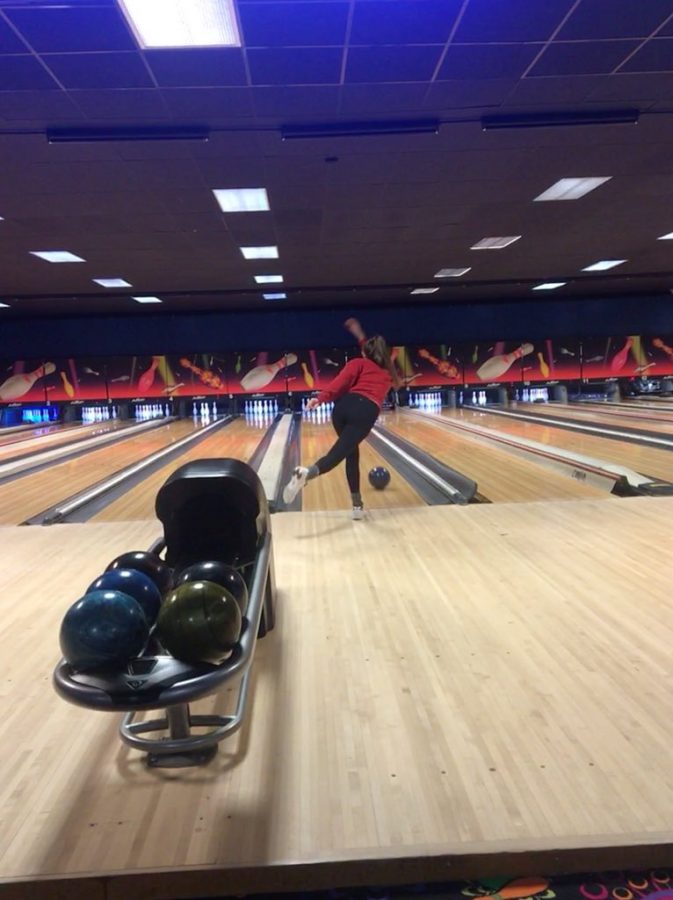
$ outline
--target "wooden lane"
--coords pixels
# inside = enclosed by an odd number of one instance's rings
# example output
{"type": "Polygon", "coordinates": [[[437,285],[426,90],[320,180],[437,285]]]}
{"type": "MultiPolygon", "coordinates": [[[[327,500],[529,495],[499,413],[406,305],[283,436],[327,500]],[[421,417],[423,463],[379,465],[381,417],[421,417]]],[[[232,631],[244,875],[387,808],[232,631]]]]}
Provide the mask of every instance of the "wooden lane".
{"type": "MultiPolygon", "coordinates": [[[[1,530],[6,563],[0,572],[0,629],[5,677],[0,695],[0,807],[3,813],[0,880],[21,879],[23,883],[1,885],[12,898],[95,900],[214,896],[271,891],[281,883],[290,892],[361,884],[473,878],[489,871],[513,878],[525,871],[592,871],[668,864],[673,796],[669,757],[673,696],[670,689],[673,619],[667,558],[673,499],[632,499],[621,502],[538,503],[372,511],[370,522],[352,528],[339,513],[291,513],[273,517],[278,600],[276,629],[259,643],[254,662],[249,717],[241,731],[222,744],[213,763],[201,769],[149,770],[138,752],[121,745],[116,731],[121,716],[72,707],[54,695],[49,682],[58,654],[57,630],[64,611],[114,555],[146,546],[158,535],[155,523],[92,524],[1,530]],[[57,877],[91,878],[87,884],[55,884],[57,877]]],[[[194,712],[229,712],[232,697],[224,691],[195,705],[194,712]]]]}
{"type": "Polygon", "coordinates": [[[172,422],[110,446],[93,449],[78,458],[53,465],[0,486],[0,523],[17,524],[37,514],[71,495],[96,483],[122,468],[127,466],[193,432],[200,427],[190,419],[172,422]]]}
{"type": "Polygon", "coordinates": [[[526,438],[627,467],[643,474],[667,481],[673,481],[673,452],[640,446],[638,444],[571,431],[545,423],[538,424],[528,421],[516,420],[483,412],[464,409],[454,412],[444,411],[445,416],[509,434],[526,438]]]}
{"type": "Polygon", "coordinates": [[[632,413],[627,410],[613,410],[597,408],[587,408],[560,404],[556,405],[519,403],[511,408],[512,412],[532,413],[541,417],[547,417],[571,420],[575,420],[581,424],[602,425],[608,428],[617,429],[621,428],[633,430],[637,429],[673,437],[673,415],[668,416],[663,414],[649,417],[640,413],[632,413]]]}
{"type": "Polygon", "coordinates": [[[154,505],[157,492],[172,472],[181,465],[197,459],[230,457],[248,461],[261,441],[265,432],[239,418],[207,438],[157,470],[97,514],[91,521],[116,521],[150,519],[155,517],[154,505]]]}
{"type": "Polygon", "coordinates": [[[36,424],[32,427],[21,428],[4,430],[0,428],[0,447],[10,444],[23,442],[35,438],[68,430],[74,433],[82,426],[77,423],[60,423],[46,424],[40,425],[36,424]]]}
{"type": "Polygon", "coordinates": [[[128,423],[124,423],[119,420],[112,420],[108,422],[84,425],[36,436],[18,443],[14,442],[10,444],[3,443],[0,447],[0,462],[9,459],[19,458],[25,455],[44,450],[50,450],[91,437],[108,433],[128,427],[128,423]]]}
{"type": "Polygon", "coordinates": [[[464,433],[450,431],[417,417],[398,412],[386,417],[383,424],[402,437],[415,443],[418,447],[477,482],[479,493],[494,502],[527,502],[544,499],[569,500],[606,498],[611,496],[604,491],[560,474],[532,460],[528,461],[494,445],[490,446],[464,433]]]}
{"type": "MultiPolygon", "coordinates": [[[[391,468],[390,464],[365,441],[360,448],[361,491],[366,509],[414,506],[424,505],[424,501],[408,483],[391,468]],[[391,481],[384,491],[375,490],[368,482],[367,473],[375,466],[384,466],[391,471],[391,481]]],[[[344,464],[340,464],[332,471],[310,482],[302,493],[302,510],[332,510],[351,509],[352,503],[346,480],[344,464]]],[[[335,441],[336,435],[331,423],[314,423],[304,420],[301,429],[301,465],[310,465],[325,454],[335,441]]]]}

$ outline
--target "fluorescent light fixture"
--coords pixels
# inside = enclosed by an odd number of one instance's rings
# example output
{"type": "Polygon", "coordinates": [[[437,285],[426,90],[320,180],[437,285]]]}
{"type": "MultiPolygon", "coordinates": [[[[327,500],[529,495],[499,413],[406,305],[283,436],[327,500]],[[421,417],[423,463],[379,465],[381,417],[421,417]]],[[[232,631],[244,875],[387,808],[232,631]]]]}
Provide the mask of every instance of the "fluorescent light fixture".
{"type": "Polygon", "coordinates": [[[441,122],[437,119],[414,119],[410,120],[373,121],[369,120],[361,121],[343,121],[337,124],[319,124],[282,126],[281,131],[282,141],[294,139],[307,139],[364,136],[415,134],[438,134],[441,122]]]}
{"type": "Polygon", "coordinates": [[[658,240],[673,240],[673,232],[670,232],[658,238],[658,240]]]}
{"type": "Polygon", "coordinates": [[[232,0],[119,0],[122,11],[142,48],[227,47],[236,47],[242,45],[232,0]]]}
{"type": "Polygon", "coordinates": [[[30,251],[31,254],[51,263],[65,263],[84,262],[85,260],[67,251],[30,251]]]}
{"type": "Polygon", "coordinates": [[[436,278],[459,277],[465,274],[471,270],[471,267],[465,267],[463,268],[444,268],[439,270],[434,276],[436,278]]]}
{"type": "Polygon", "coordinates": [[[0,308],[10,308],[10,305],[5,303],[0,302],[0,308]]]}
{"type": "Polygon", "coordinates": [[[287,293],[265,293],[262,297],[266,300],[278,300],[287,299],[287,293]]]}
{"type": "Polygon", "coordinates": [[[139,303],[143,304],[158,303],[162,303],[161,299],[157,297],[153,296],[141,297],[143,296],[133,296],[132,299],[139,303]]]}
{"type": "Polygon", "coordinates": [[[628,260],[620,259],[622,260],[602,260],[581,270],[589,272],[594,271],[606,271],[624,263],[628,260]]]}
{"type": "Polygon", "coordinates": [[[565,286],[568,282],[551,282],[539,284],[531,289],[535,291],[542,290],[553,290],[565,286]]]}
{"type": "Polygon", "coordinates": [[[410,294],[432,294],[439,291],[439,287],[433,287],[431,288],[417,288],[412,290],[410,294]]]}
{"type": "Polygon", "coordinates": [[[254,277],[257,284],[283,283],[284,279],[282,275],[256,275],[254,277]]]}
{"type": "Polygon", "coordinates": [[[575,200],[582,197],[613,178],[611,175],[606,177],[562,178],[533,200],[537,201],[575,200]]]}
{"type": "Polygon", "coordinates": [[[266,188],[242,188],[240,189],[214,189],[213,192],[222,211],[226,213],[269,211],[269,203],[266,188]]]}
{"type": "Polygon", "coordinates": [[[566,112],[552,112],[524,114],[485,116],[482,119],[482,127],[484,131],[500,129],[511,129],[592,125],[623,124],[638,124],[640,112],[634,108],[608,111],[566,112]]]}
{"type": "Polygon", "coordinates": [[[93,282],[96,283],[105,288],[127,288],[133,286],[122,278],[102,278],[100,279],[93,279],[93,282]]]}
{"type": "Polygon", "coordinates": [[[245,259],[263,259],[278,258],[279,255],[277,246],[250,246],[246,247],[241,247],[240,249],[245,259]]]}
{"type": "Polygon", "coordinates": [[[517,241],[523,236],[518,235],[517,236],[495,237],[485,238],[481,240],[470,248],[473,250],[477,250],[502,249],[517,241]]]}

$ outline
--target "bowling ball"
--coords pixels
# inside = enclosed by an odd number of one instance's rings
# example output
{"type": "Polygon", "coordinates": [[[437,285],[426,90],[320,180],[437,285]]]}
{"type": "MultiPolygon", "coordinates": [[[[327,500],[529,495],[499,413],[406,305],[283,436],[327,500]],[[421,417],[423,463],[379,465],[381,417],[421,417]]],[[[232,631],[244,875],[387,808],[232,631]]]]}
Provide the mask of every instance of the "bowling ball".
{"type": "Polygon", "coordinates": [[[149,635],[149,626],[143,611],[138,602],[132,596],[113,590],[96,590],[83,596],[70,607],[62,622],[59,636],[62,655],[78,671],[101,668],[122,668],[132,659],[138,656],[146,645],[149,635]]]}
{"type": "Polygon", "coordinates": [[[157,622],[157,635],[164,648],[177,659],[192,663],[208,662],[214,664],[220,663],[239,641],[242,621],[239,606],[227,589],[218,584],[206,581],[196,581],[181,584],[170,593],[162,605],[157,622]]]}
{"type": "Polygon", "coordinates": [[[220,585],[228,590],[237,602],[242,616],[246,613],[248,602],[248,589],[245,581],[242,576],[234,567],[218,561],[204,561],[192,565],[180,572],[175,580],[176,587],[189,582],[200,581],[209,581],[220,585]]]}
{"type": "Polygon", "coordinates": [[[105,572],[90,585],[86,593],[98,590],[110,590],[122,592],[134,598],[140,605],[150,626],[156,621],[161,603],[161,594],[158,587],[149,577],[139,570],[131,569],[116,568],[105,572]]]}
{"type": "Polygon", "coordinates": [[[148,576],[157,586],[162,596],[170,589],[172,579],[170,567],[156,554],[146,551],[130,551],[119,556],[108,565],[106,571],[117,569],[135,569],[148,576]]]}
{"type": "Polygon", "coordinates": [[[378,466],[371,469],[368,475],[369,482],[376,490],[382,490],[389,484],[391,476],[389,471],[383,467],[378,466]]]}

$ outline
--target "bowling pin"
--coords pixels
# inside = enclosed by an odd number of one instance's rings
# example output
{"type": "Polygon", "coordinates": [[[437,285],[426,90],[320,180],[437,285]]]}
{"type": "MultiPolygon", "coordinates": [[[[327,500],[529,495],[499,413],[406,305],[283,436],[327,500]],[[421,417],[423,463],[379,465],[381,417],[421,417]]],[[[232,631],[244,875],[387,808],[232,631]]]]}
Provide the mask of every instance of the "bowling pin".
{"type": "Polygon", "coordinates": [[[244,390],[258,390],[268,385],[275,377],[280,370],[297,362],[298,358],[294,353],[288,353],[274,364],[258,366],[251,370],[241,379],[240,383],[244,390]]]}
{"type": "Polygon", "coordinates": [[[314,387],[314,379],[312,375],[309,371],[307,366],[305,362],[301,362],[301,366],[304,373],[304,380],[307,386],[311,389],[314,387]]]}
{"type": "Polygon", "coordinates": [[[544,358],[542,353],[538,351],[537,356],[539,360],[539,365],[540,371],[543,377],[546,378],[549,376],[549,367],[544,358]]]}
{"type": "Polygon", "coordinates": [[[53,373],[56,367],[53,363],[47,362],[42,366],[30,373],[24,373],[12,375],[4,382],[0,386],[0,401],[7,401],[16,399],[23,396],[28,393],[38,379],[53,373]]]}
{"type": "Polygon", "coordinates": [[[534,346],[529,343],[525,343],[512,353],[493,356],[483,364],[476,372],[477,376],[483,381],[488,381],[493,380],[506,373],[515,361],[520,358],[533,352],[534,346]]]}

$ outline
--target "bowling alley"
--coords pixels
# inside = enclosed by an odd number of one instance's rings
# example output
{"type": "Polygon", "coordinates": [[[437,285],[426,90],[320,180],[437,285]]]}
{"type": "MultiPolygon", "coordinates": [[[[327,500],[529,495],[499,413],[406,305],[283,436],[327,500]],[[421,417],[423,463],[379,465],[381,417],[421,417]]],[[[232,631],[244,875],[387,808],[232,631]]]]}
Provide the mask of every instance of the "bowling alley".
{"type": "Polygon", "coordinates": [[[673,566],[673,0],[0,0],[0,685],[0,900],[413,900],[673,900],[673,566]]]}

